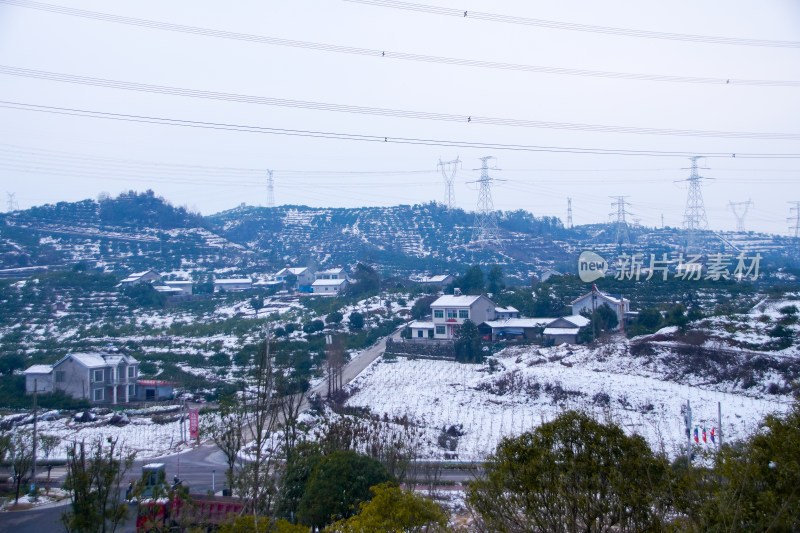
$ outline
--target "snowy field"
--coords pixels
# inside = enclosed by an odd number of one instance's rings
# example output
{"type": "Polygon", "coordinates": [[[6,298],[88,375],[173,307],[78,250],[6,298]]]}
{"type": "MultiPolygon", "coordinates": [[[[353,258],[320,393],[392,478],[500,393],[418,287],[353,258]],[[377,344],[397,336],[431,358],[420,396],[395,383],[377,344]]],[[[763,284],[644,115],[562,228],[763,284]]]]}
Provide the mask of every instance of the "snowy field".
{"type": "MultiPolygon", "coordinates": [[[[742,438],[754,430],[767,413],[787,411],[791,401],[787,396],[748,397],[738,393],[667,381],[632,368],[617,371],[607,357],[601,366],[587,356],[589,349],[569,350],[559,347],[547,349],[506,350],[495,356],[499,369],[490,374],[488,365],[469,365],[446,361],[397,359],[396,363],[378,360],[349,385],[352,395],[347,405],[366,407],[375,415],[410,416],[424,427],[427,439],[426,454],[429,458],[444,458],[445,451],[436,442],[443,428],[460,427],[463,434],[459,439],[455,452],[459,461],[480,461],[493,451],[503,437],[517,435],[553,418],[566,409],[579,409],[593,414],[600,420],[611,420],[621,425],[629,433],[638,433],[645,437],[653,448],[675,457],[686,442],[681,409],[688,399],[691,403],[694,425],[708,430],[715,426],[718,433],[717,406],[721,402],[724,439],[742,438]]],[[[701,439],[699,446],[711,447],[710,438],[705,445],[701,439]]]]}

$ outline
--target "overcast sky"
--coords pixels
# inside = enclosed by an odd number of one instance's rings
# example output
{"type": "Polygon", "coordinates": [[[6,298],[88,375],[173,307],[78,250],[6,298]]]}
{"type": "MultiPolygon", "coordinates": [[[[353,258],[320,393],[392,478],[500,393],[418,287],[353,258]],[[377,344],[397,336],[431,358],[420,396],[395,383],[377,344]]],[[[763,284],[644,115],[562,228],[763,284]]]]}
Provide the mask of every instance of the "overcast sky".
{"type": "Polygon", "coordinates": [[[0,0],[0,100],[13,103],[0,108],[0,193],[13,192],[20,208],[150,188],[174,203],[209,214],[241,204],[266,205],[266,169],[274,169],[275,203],[320,206],[396,205],[444,200],[444,185],[436,163],[461,158],[454,185],[456,205],[470,211],[476,208],[479,157],[496,156],[493,191],[494,208],[566,217],[567,197],[572,197],[575,224],[608,221],[613,196],[627,195],[632,215],[646,225],[681,225],[686,200],[687,154],[721,154],[702,160],[703,194],[711,228],[733,230],[736,222],[727,202],[752,200],[746,228],[787,234],[790,200],[800,200],[800,7],[797,1],[562,2],[418,0],[423,9],[397,9],[393,1],[294,0],[290,1],[65,1],[37,4],[22,0],[0,0]],[[420,55],[581,71],[571,75],[418,60],[420,55]],[[66,109],[193,121],[195,127],[112,120],[63,113],[66,109]],[[498,145],[665,152],[661,157],[499,149],[498,145]],[[640,37],[525,23],[526,19],[637,30],[640,37]],[[653,32],[734,38],[735,45],[646,37],[653,32]],[[287,135],[301,131],[386,137],[387,143],[287,135]],[[387,52],[387,57],[311,49],[303,42],[387,52]],[[397,143],[399,138],[477,143],[479,147],[397,143]],[[42,5],[66,7],[125,18],[98,20],[96,15],[41,10],[42,5]],[[208,123],[278,129],[284,134],[209,128],[208,123]],[[598,77],[582,71],[647,75],[650,80],[598,77]],[[216,36],[174,31],[176,25],[220,31],[216,36]],[[134,90],[108,87],[89,78],[137,84],[134,90]],[[434,6],[468,11],[466,17],[435,13],[434,6]],[[795,154],[795,158],[746,158],[745,154],[795,154]],[[130,18],[165,23],[160,29],[131,23],[130,18]],[[74,83],[53,80],[53,73],[73,76],[74,83]],[[277,38],[302,42],[293,46],[272,44],[277,38]],[[51,107],[47,114],[17,105],[51,107]],[[759,46],[765,40],[790,42],[779,46],[759,46]],[[415,55],[413,60],[396,59],[399,53],[415,55]],[[230,38],[233,33],[260,37],[230,38]],[[698,84],[688,78],[709,78],[698,84]]]}

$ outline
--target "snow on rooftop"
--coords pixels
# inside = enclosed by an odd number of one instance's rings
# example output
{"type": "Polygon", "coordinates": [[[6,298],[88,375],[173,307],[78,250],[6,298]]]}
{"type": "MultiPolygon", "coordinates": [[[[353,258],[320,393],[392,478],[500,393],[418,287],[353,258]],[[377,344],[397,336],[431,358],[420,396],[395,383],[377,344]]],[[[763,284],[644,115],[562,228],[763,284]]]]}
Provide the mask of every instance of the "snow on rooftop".
{"type": "Polygon", "coordinates": [[[321,279],[315,280],[312,284],[312,286],[337,286],[346,283],[346,279],[321,279]]]}
{"type": "Polygon", "coordinates": [[[26,369],[23,373],[26,374],[46,374],[51,373],[53,369],[52,365],[36,364],[26,369]]]}
{"type": "Polygon", "coordinates": [[[431,304],[431,307],[469,307],[476,301],[482,297],[479,295],[443,295],[431,304]]]}

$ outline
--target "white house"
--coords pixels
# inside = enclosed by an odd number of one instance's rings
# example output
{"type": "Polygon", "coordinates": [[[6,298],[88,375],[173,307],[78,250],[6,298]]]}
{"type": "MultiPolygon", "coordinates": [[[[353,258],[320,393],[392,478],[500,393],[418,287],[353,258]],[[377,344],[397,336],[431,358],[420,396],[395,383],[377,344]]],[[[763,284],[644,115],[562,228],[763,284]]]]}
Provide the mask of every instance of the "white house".
{"type": "Polygon", "coordinates": [[[495,319],[495,305],[490,299],[483,295],[462,295],[456,288],[456,294],[442,296],[431,304],[432,316],[434,327],[434,339],[452,339],[455,333],[463,322],[468,319],[477,325],[495,319]]]}
{"type": "Polygon", "coordinates": [[[434,338],[435,324],[431,321],[421,321],[415,320],[410,323],[409,326],[411,333],[411,339],[430,339],[434,338]]]}
{"type": "Polygon", "coordinates": [[[630,301],[620,296],[612,296],[601,292],[594,283],[590,292],[578,298],[571,302],[573,315],[579,315],[584,311],[591,313],[599,307],[606,304],[614,311],[617,316],[619,325],[623,325],[626,314],[630,312],[630,301]]]}
{"type": "Polygon", "coordinates": [[[519,318],[519,311],[512,306],[506,307],[495,307],[495,314],[496,320],[506,319],[513,318],[519,318]]]}
{"type": "Polygon", "coordinates": [[[309,287],[315,279],[313,270],[307,267],[291,267],[287,266],[275,274],[275,280],[285,282],[288,288],[294,288],[294,286],[289,286],[286,278],[293,274],[297,280],[295,286],[300,287],[309,287]]]}
{"type": "Polygon", "coordinates": [[[571,315],[573,316],[561,317],[556,319],[547,324],[543,332],[544,339],[552,341],[555,345],[566,343],[573,344],[577,344],[577,340],[580,329],[589,325],[590,320],[582,315],[571,315]]]}
{"type": "Polygon", "coordinates": [[[317,271],[314,275],[316,280],[336,280],[347,279],[347,271],[342,267],[338,267],[329,269],[317,271]]]}
{"type": "Polygon", "coordinates": [[[229,279],[216,279],[214,282],[214,292],[239,292],[249,290],[252,288],[252,280],[249,278],[231,278],[229,279]]]}
{"type": "Polygon", "coordinates": [[[164,281],[164,285],[168,287],[175,288],[180,290],[182,295],[191,295],[193,291],[193,282],[188,280],[172,280],[170,281],[164,281]]]}
{"type": "Polygon", "coordinates": [[[159,273],[153,270],[146,270],[148,271],[139,272],[131,274],[127,277],[119,282],[119,286],[124,287],[131,286],[139,283],[150,282],[150,283],[160,281],[161,277],[159,273]]]}
{"type": "Polygon", "coordinates": [[[491,339],[494,340],[505,338],[520,337],[531,339],[537,338],[542,329],[552,322],[553,318],[503,318],[499,318],[484,322],[480,328],[484,334],[488,334],[487,328],[491,329],[491,339]]]}
{"type": "Polygon", "coordinates": [[[347,279],[318,279],[312,283],[311,287],[313,295],[332,296],[336,296],[342,293],[347,288],[348,284],[347,279]]]}
{"type": "Polygon", "coordinates": [[[52,381],[52,390],[60,390],[73,397],[86,399],[93,403],[105,403],[109,404],[126,403],[135,399],[139,363],[135,358],[115,352],[109,353],[70,353],[52,365],[34,365],[25,371],[26,377],[26,392],[33,392],[33,380],[35,376],[39,387],[38,377],[47,375],[45,368],[49,368],[52,381]],[[29,389],[28,384],[29,379],[31,384],[29,389]]]}
{"type": "Polygon", "coordinates": [[[52,365],[47,365],[37,364],[30,367],[24,371],[26,386],[26,393],[33,393],[34,389],[40,393],[48,393],[53,392],[53,369],[52,365]]]}
{"type": "Polygon", "coordinates": [[[422,285],[442,289],[448,285],[454,282],[455,278],[451,275],[447,274],[441,274],[443,275],[424,276],[418,279],[418,283],[422,285]]]}

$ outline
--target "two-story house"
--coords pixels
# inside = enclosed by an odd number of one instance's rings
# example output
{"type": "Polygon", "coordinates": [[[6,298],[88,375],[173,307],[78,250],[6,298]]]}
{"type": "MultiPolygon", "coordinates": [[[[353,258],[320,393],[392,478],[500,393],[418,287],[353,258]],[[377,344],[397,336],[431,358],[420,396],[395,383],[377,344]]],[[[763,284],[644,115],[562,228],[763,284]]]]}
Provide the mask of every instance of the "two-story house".
{"type": "MultiPolygon", "coordinates": [[[[136,398],[136,385],[139,373],[137,360],[130,356],[112,352],[110,353],[70,353],[51,366],[52,390],[60,390],[75,398],[82,398],[94,403],[105,403],[109,404],[126,403],[136,398]]],[[[43,368],[36,368],[36,373],[41,375],[43,368]]],[[[33,392],[28,386],[26,378],[26,392],[33,392]]],[[[34,365],[40,367],[44,365],[34,365]]]]}
{"type": "Polygon", "coordinates": [[[302,292],[311,292],[311,285],[315,280],[314,272],[311,268],[305,267],[293,267],[287,266],[275,274],[275,280],[284,282],[288,290],[289,289],[297,288],[302,292]],[[290,286],[287,279],[293,275],[296,279],[294,284],[290,286]]]}
{"type": "Polygon", "coordinates": [[[630,312],[630,301],[621,296],[613,296],[600,291],[595,284],[592,284],[592,288],[590,292],[578,298],[571,302],[573,315],[579,315],[585,311],[591,314],[599,307],[603,305],[608,305],[617,316],[619,323],[618,328],[623,327],[626,319],[630,312]]]}
{"type": "Polygon", "coordinates": [[[456,289],[455,294],[442,296],[431,304],[433,332],[433,339],[452,339],[455,333],[467,318],[477,325],[495,319],[495,304],[487,297],[483,295],[463,295],[456,289]]]}

